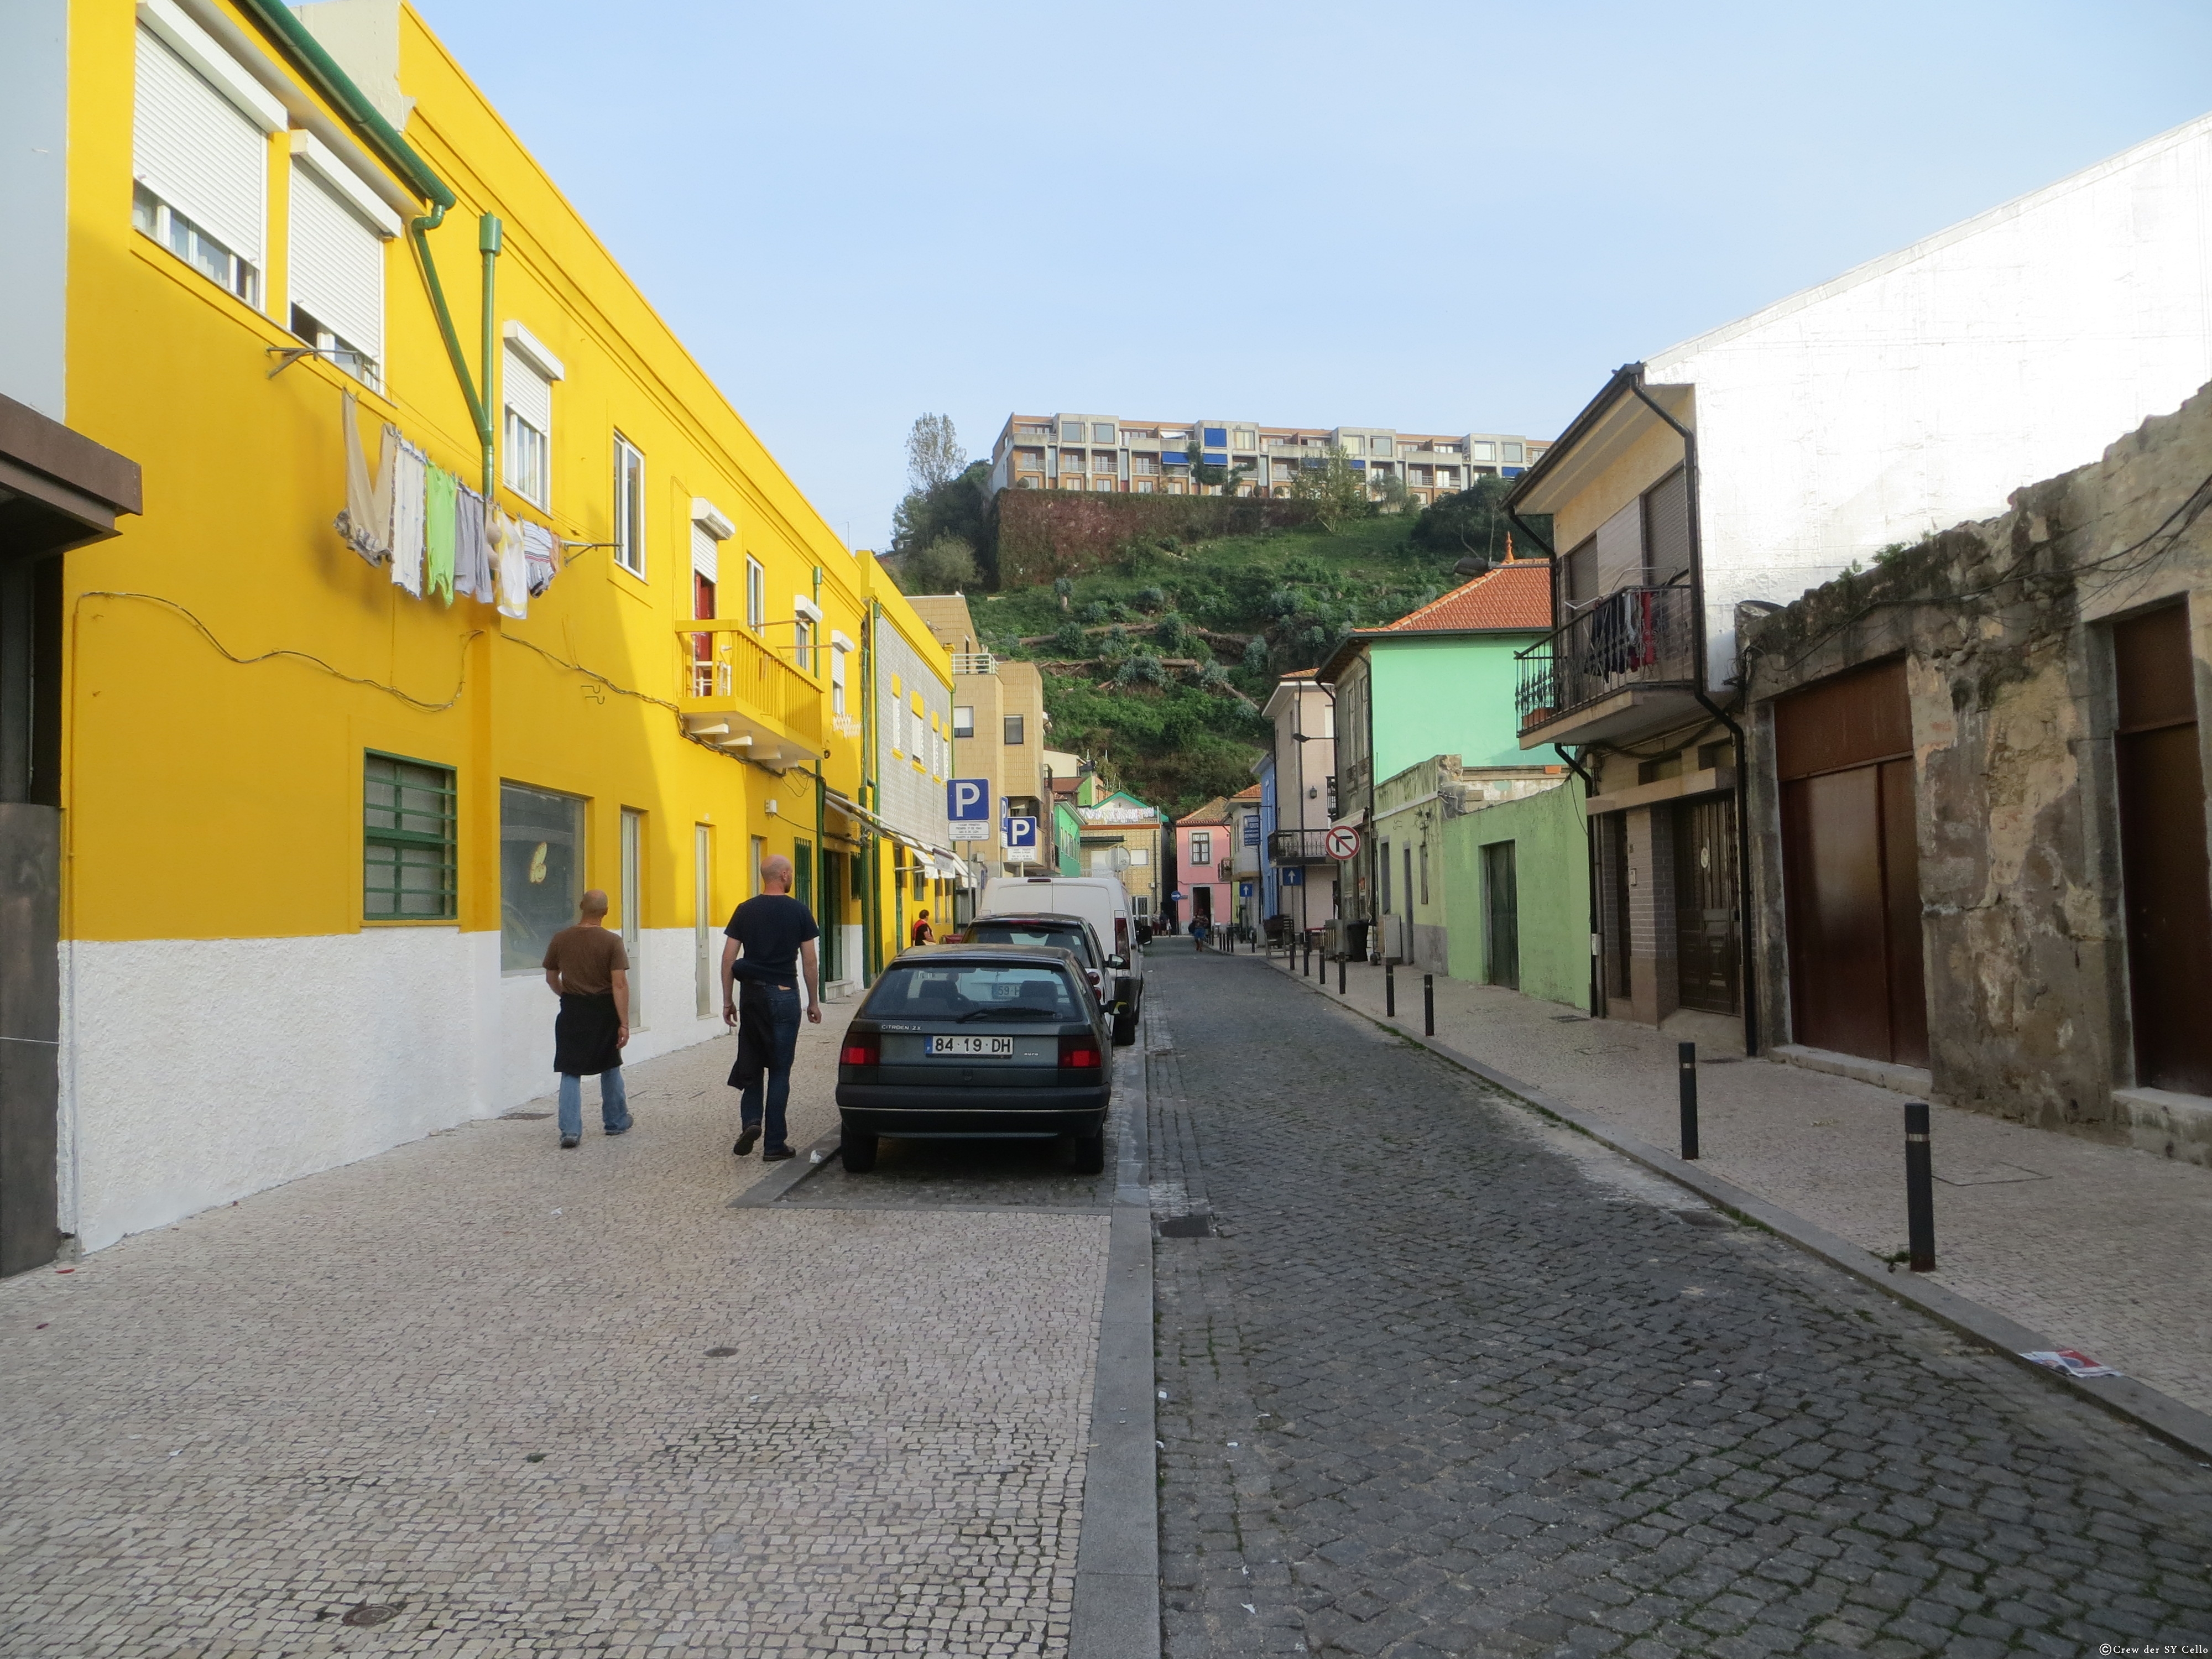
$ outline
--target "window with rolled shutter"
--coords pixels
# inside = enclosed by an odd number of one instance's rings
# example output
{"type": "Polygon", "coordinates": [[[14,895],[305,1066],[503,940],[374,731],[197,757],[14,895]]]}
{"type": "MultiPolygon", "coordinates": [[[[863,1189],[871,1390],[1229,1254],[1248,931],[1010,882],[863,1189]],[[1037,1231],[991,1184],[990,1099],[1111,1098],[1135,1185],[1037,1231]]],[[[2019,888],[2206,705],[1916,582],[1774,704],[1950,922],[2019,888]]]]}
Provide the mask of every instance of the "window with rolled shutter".
{"type": "Polygon", "coordinates": [[[505,481],[510,489],[541,507],[550,505],[550,447],[552,402],[550,380],[510,340],[503,354],[502,390],[505,406],[505,481]]]}
{"type": "Polygon", "coordinates": [[[140,221],[143,228],[244,298],[256,299],[258,288],[242,273],[223,276],[192,236],[194,231],[257,274],[264,264],[267,148],[264,130],[152,32],[143,26],[137,30],[133,158],[134,179],[165,213],[189,222],[183,227],[154,226],[150,210],[140,221]]]}
{"type": "Polygon", "coordinates": [[[302,312],[336,338],[331,344],[342,366],[374,385],[383,353],[384,240],[316,171],[296,162],[291,172],[289,272],[295,331],[305,332],[295,313],[302,312]]]}
{"type": "Polygon", "coordinates": [[[711,582],[718,582],[719,541],[705,525],[695,520],[691,526],[691,559],[694,573],[711,582]]]}

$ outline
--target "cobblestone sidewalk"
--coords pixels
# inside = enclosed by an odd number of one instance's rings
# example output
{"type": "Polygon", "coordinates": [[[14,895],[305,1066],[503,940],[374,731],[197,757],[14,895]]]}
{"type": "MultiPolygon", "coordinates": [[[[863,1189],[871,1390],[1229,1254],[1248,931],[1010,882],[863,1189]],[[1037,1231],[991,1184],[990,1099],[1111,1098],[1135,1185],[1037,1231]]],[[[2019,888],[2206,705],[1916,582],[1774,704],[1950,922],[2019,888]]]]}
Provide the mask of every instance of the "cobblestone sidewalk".
{"type": "MultiPolygon", "coordinates": [[[[2109,1364],[2198,1410],[2212,1412],[2212,1170],[1939,1105],[1932,1109],[1939,1284],[2109,1364]]],[[[1881,1087],[1700,1045],[1701,1164],[1713,1173],[1878,1255],[1904,1249],[1902,1096],[1881,1087]]],[[[1665,1150],[1677,1146],[1677,1035],[1581,1015],[1504,989],[1436,978],[1437,1039],[1665,1150]]],[[[1355,963],[1347,969],[1347,1002],[1372,1017],[1384,1013],[1383,970],[1355,963]]],[[[1422,1015],[1420,974],[1397,974],[1398,1023],[1419,1032],[1422,1015]]],[[[1336,998],[1334,963],[1326,992],[1336,998]]]]}
{"type": "MultiPolygon", "coordinates": [[[[1108,1219],[1103,1214],[728,1209],[728,1198],[763,1169],[730,1156],[736,1115],[727,1038],[632,1068],[633,1133],[604,1139],[587,1091],[584,1146],[560,1152],[551,1119],[479,1122],[102,1250],[67,1273],[43,1271],[0,1283],[0,1650],[15,1659],[320,1655],[1051,1655],[1065,1650],[1108,1219]]],[[[836,1124],[827,1092],[836,1025],[803,1035],[792,1133],[800,1146],[836,1124]]]]}
{"type": "Polygon", "coordinates": [[[1440,1655],[1927,1656],[2172,1651],[2212,1638],[2212,1471],[1765,1233],[1735,1226],[1680,1188],[1500,1098],[1467,1072],[1242,963],[1164,955],[1152,964],[1152,1176],[1167,1220],[1156,1248],[1164,1627],[1172,1658],[1301,1652],[1424,1659],[1440,1655]]]}

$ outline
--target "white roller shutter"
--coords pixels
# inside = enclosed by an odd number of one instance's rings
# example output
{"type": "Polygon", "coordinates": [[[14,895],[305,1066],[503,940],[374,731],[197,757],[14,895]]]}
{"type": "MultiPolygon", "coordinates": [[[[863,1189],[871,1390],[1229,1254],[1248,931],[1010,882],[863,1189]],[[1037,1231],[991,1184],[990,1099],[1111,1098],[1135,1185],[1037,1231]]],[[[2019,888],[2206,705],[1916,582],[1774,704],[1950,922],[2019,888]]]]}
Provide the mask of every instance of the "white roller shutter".
{"type": "Polygon", "coordinates": [[[296,164],[291,171],[289,272],[291,299],[352,346],[380,362],[383,356],[381,336],[384,309],[384,241],[313,171],[296,164]]]}
{"type": "Polygon", "coordinates": [[[263,267],[267,166],[266,139],[258,126],[150,31],[142,26],[137,32],[137,62],[134,142],[134,176],[164,203],[255,268],[263,267]]]}
{"type": "Polygon", "coordinates": [[[705,525],[695,520],[691,526],[691,562],[695,573],[710,581],[719,583],[719,542],[705,525]]]}
{"type": "Polygon", "coordinates": [[[505,348],[502,386],[505,405],[538,432],[550,438],[551,428],[550,382],[511,341],[505,348]]]}

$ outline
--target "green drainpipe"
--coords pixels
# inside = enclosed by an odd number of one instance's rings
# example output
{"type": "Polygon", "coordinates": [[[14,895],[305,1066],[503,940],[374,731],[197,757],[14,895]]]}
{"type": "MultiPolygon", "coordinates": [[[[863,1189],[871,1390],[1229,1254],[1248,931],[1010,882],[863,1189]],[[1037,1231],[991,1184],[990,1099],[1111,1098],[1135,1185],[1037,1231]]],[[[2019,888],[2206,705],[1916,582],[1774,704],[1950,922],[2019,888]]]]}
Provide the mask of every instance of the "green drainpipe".
{"type": "Polygon", "coordinates": [[[290,66],[322,94],[356,137],[420,198],[430,204],[430,212],[410,220],[410,237],[419,255],[435,316],[481,446],[483,492],[489,500],[494,489],[495,436],[489,403],[495,327],[492,270],[501,238],[499,221],[488,214],[480,222],[480,250],[484,257],[483,309],[484,340],[480,383],[471,380],[428,246],[425,233],[439,227],[459,198],[383,116],[283,0],[240,0],[240,4],[290,66]]]}

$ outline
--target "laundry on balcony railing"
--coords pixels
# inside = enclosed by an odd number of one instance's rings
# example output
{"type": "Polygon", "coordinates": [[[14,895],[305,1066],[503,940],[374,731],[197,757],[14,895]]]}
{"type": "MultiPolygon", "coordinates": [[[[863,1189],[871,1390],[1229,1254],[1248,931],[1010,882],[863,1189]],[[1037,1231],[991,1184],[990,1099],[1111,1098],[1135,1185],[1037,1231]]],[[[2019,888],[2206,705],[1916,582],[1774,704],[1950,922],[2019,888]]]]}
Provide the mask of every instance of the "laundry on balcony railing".
{"type": "Polygon", "coordinates": [[[1520,653],[1516,702],[1522,729],[1537,726],[1630,686],[1689,683],[1694,677],[1696,617],[1692,591],[1684,586],[1627,588],[1601,597],[1538,644],[1520,653]]]}

